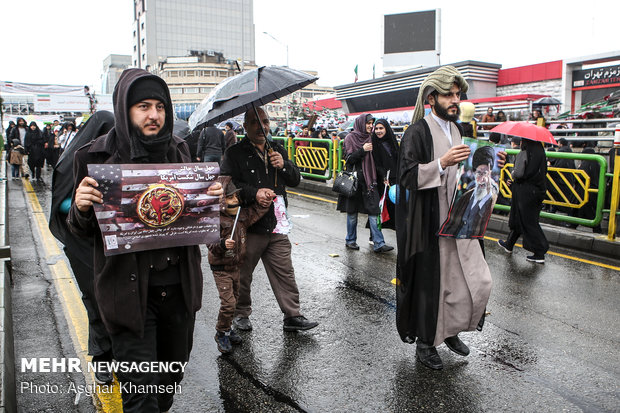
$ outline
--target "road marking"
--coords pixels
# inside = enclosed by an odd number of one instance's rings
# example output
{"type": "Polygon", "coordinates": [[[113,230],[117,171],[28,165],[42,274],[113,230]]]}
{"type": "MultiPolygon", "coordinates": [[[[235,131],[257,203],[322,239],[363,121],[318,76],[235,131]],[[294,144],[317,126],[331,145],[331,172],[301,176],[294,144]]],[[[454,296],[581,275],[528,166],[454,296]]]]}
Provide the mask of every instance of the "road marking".
{"type": "MultiPolygon", "coordinates": [[[[611,269],[616,271],[620,271],[620,267],[607,264],[590,260],[580,258],[564,254],[551,251],[548,251],[547,254],[554,256],[556,256],[570,260],[604,268],[611,269]]],[[[329,199],[313,196],[287,190],[287,193],[316,200],[322,201],[330,203],[337,204],[337,202],[329,199]]],[[[499,240],[496,238],[486,236],[484,238],[487,240],[495,242],[499,240]]],[[[523,248],[521,244],[515,244],[515,246],[523,248]]]]}
{"type": "MultiPolygon", "coordinates": [[[[620,267],[589,260],[551,251],[547,251],[547,254],[583,263],[613,270],[620,271],[620,267]]],[[[485,236],[485,240],[496,242],[498,241],[498,238],[491,237],[485,236]]],[[[523,248],[522,244],[514,244],[518,247],[523,248]]]]}
{"type": "Polygon", "coordinates": [[[318,197],[300,193],[287,190],[287,194],[288,193],[295,195],[321,201],[330,203],[337,204],[337,202],[335,201],[324,198],[318,197]]]}
{"type": "MultiPolygon", "coordinates": [[[[81,360],[81,366],[86,366],[91,359],[88,353],[88,320],[86,311],[81,299],[81,294],[75,282],[71,271],[61,254],[64,256],[49,229],[48,222],[39,202],[38,198],[30,182],[22,178],[24,188],[44,247],[46,261],[50,262],[61,256],[54,264],[48,264],[51,272],[54,285],[61,298],[61,303],[75,351],[81,360]]],[[[114,412],[122,412],[120,393],[117,382],[115,381],[113,390],[108,389],[102,392],[97,391],[97,398],[92,399],[98,411],[111,413],[114,412]]],[[[83,368],[83,373],[87,384],[91,390],[94,384],[93,375],[87,374],[87,370],[83,368]]]]}

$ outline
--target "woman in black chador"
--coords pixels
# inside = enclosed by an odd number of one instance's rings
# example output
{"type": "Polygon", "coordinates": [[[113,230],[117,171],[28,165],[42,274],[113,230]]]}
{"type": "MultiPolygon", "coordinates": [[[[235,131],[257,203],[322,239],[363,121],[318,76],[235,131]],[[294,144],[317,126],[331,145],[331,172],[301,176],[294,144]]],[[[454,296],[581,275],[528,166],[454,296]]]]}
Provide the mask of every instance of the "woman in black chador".
{"type": "MultiPolygon", "coordinates": [[[[393,185],[397,182],[398,172],[397,167],[399,146],[394,133],[388,122],[384,119],[380,119],[376,121],[371,137],[372,147],[372,153],[376,167],[377,177],[377,186],[379,196],[383,195],[389,172],[389,186],[393,185]]],[[[394,219],[395,215],[393,203],[387,200],[387,196],[385,201],[390,219],[382,224],[382,228],[387,228],[394,229],[394,219]]]]}
{"type": "Polygon", "coordinates": [[[527,261],[544,264],[544,257],[549,245],[544,233],[539,225],[539,216],[546,193],[546,183],[547,165],[545,152],[541,143],[522,138],[521,145],[521,151],[517,156],[512,176],[514,181],[512,185],[512,204],[509,219],[510,232],[506,241],[501,240],[497,242],[506,252],[511,253],[515,243],[519,237],[523,235],[523,247],[534,254],[526,257],[527,261]]]}

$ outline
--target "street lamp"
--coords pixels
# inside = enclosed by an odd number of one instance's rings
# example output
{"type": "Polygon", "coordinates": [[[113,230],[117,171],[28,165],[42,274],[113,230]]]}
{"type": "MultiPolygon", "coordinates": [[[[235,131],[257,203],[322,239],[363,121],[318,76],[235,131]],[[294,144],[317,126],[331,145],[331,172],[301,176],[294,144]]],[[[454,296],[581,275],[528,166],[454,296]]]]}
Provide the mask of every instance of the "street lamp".
{"type": "MultiPolygon", "coordinates": [[[[265,31],[263,33],[282,45],[285,46],[286,50],[286,67],[289,67],[289,51],[288,44],[283,42],[275,37],[269,33],[265,31]]],[[[289,95],[287,95],[286,108],[286,116],[285,131],[285,135],[288,136],[288,132],[289,112],[289,105],[290,103],[289,99],[289,95]]]]}

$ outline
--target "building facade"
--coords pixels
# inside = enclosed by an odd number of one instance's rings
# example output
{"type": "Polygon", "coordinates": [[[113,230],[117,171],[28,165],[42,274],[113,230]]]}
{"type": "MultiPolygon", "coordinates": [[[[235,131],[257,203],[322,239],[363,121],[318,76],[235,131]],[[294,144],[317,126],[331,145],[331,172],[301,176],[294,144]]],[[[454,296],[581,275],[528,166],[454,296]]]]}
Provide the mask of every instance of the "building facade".
{"type": "Polygon", "coordinates": [[[104,59],[103,64],[102,82],[101,89],[103,94],[112,94],[115,86],[119,79],[122,72],[132,65],[132,56],[126,55],[111,54],[104,59]]]}
{"type": "Polygon", "coordinates": [[[134,0],[134,16],[132,66],[147,69],[153,68],[170,56],[187,56],[190,50],[209,50],[222,54],[228,58],[252,64],[255,60],[255,45],[253,15],[253,0],[134,0]]]}

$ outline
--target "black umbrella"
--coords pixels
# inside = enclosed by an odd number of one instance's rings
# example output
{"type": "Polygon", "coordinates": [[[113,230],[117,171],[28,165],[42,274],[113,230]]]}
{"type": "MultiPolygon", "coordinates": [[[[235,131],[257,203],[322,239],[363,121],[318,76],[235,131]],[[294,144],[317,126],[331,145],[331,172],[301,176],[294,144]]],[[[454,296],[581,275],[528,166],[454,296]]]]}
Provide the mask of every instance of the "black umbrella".
{"type": "Polygon", "coordinates": [[[189,125],[192,130],[198,127],[212,125],[273,101],[296,91],[319,79],[304,72],[285,67],[269,66],[246,71],[224,80],[206,97],[189,119],[189,125]]]}
{"type": "Polygon", "coordinates": [[[173,133],[174,135],[183,139],[186,140],[190,134],[190,129],[188,124],[187,121],[180,119],[175,119],[173,125],[173,133]]]}
{"type": "Polygon", "coordinates": [[[548,106],[557,105],[561,105],[562,103],[558,99],[551,97],[544,97],[539,99],[532,102],[535,105],[548,106]]]}

